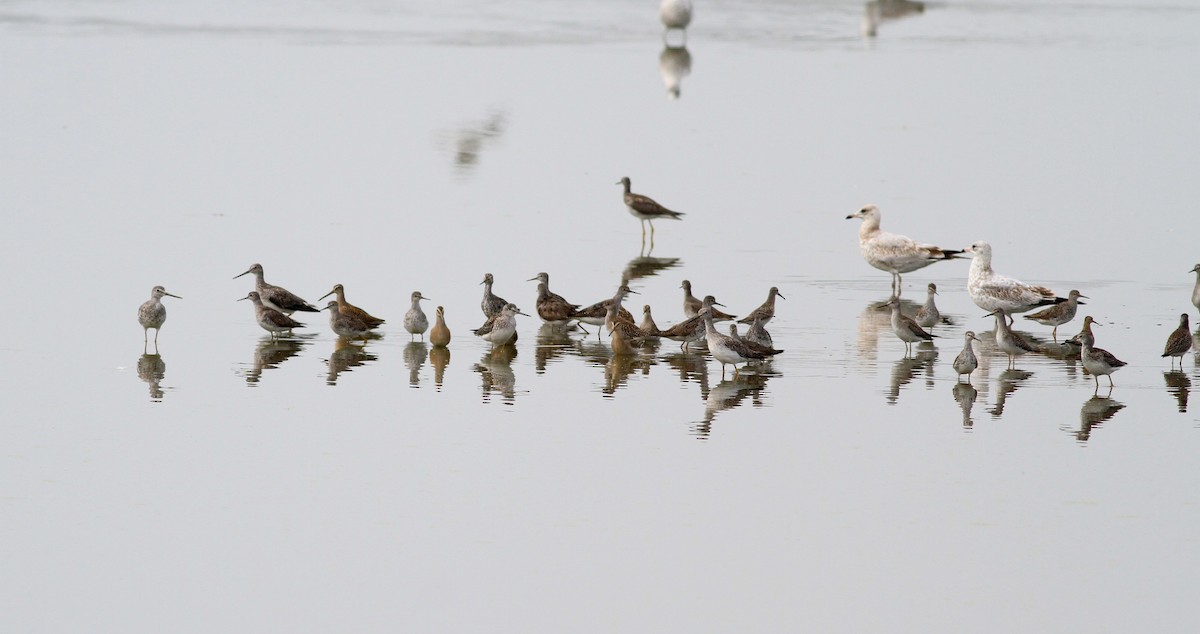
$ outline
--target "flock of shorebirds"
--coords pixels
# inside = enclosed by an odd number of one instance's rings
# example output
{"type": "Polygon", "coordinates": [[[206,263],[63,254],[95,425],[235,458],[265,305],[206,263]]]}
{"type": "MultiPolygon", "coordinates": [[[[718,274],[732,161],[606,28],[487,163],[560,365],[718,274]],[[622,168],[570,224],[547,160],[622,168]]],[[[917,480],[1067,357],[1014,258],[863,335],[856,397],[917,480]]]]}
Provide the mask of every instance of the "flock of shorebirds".
{"type": "MultiPolygon", "coordinates": [[[[967,253],[974,257],[969,271],[967,290],[973,302],[995,318],[994,338],[997,348],[1008,356],[1008,366],[1012,369],[1016,357],[1031,352],[1036,352],[1040,349],[1012,329],[1013,315],[1041,308],[1025,318],[1053,328],[1052,337],[1057,343],[1057,328],[1074,319],[1081,298],[1088,297],[1072,289],[1064,299],[1047,287],[1030,284],[996,273],[992,267],[992,246],[981,240],[962,250],[951,250],[917,242],[906,236],[885,232],[880,229],[880,211],[875,205],[869,205],[845,218],[862,220],[859,232],[860,247],[863,257],[872,267],[892,273],[891,328],[910,352],[912,343],[931,340],[934,336],[925,329],[932,328],[941,318],[935,303],[936,285],[929,283],[926,301],[913,318],[902,314],[899,298],[901,275],[923,268],[939,261],[955,259],[967,253]]],[[[1065,343],[1079,348],[1080,360],[1100,388],[1098,376],[1105,375],[1113,387],[1112,374],[1127,364],[1105,349],[1096,347],[1092,326],[1099,325],[1091,316],[1085,316],[1081,331],[1065,343]]],[[[1181,313],[1178,327],[1168,337],[1161,357],[1178,359],[1182,370],[1182,357],[1194,346],[1187,313],[1181,313]]],[[[979,341],[974,332],[968,331],[964,333],[964,348],[952,364],[959,377],[969,376],[980,365],[971,343],[979,341]]],[[[1200,310],[1200,263],[1190,270],[1198,274],[1191,301],[1200,310]]]]}
{"type": "MultiPolygon", "coordinates": [[[[722,306],[711,294],[700,300],[692,295],[691,282],[683,280],[685,320],[663,330],[655,324],[649,305],[644,306],[640,324],[622,304],[627,294],[636,294],[623,279],[614,296],[587,306],[572,303],[549,290],[549,274],[542,272],[527,281],[539,281],[535,312],[549,327],[578,327],[585,332],[584,324],[596,326],[608,333],[614,354],[632,354],[633,346],[652,339],[666,338],[679,342],[684,351],[702,342],[722,367],[733,364],[735,377],[740,364],[763,362],[783,351],[773,347],[772,337],[765,327],[775,315],[775,299],[783,297],[775,286],[769,290],[766,301],[738,322],[750,326],[743,337],[737,331],[737,324],[732,324],[727,335],[717,331],[713,323],[735,319],[715,307],[722,306]]],[[[253,303],[256,323],[274,337],[305,326],[291,316],[295,313],[328,310],[330,329],[339,336],[350,339],[367,338],[386,321],[346,301],[344,286],[337,284],[323,297],[336,296],[322,310],[283,287],[267,283],[261,264],[254,264],[233,279],[253,274],[256,288],[242,299],[253,303]]],[[[517,342],[517,315],[529,315],[493,292],[494,276],[488,272],[481,283],[484,287],[481,308],[486,321],[472,332],[495,347],[517,342]]],[[[433,346],[448,346],[452,338],[441,306],[437,306],[433,328],[420,303],[428,299],[418,290],[411,294],[411,308],[404,314],[403,327],[412,336],[424,337],[427,330],[433,346]]],[[[624,186],[623,200],[629,212],[641,221],[643,240],[647,223],[653,237],[655,219],[680,219],[684,214],[666,208],[649,197],[630,192],[631,182],[627,176],[616,183],[624,186]]],[[[148,330],[155,329],[155,350],[159,331],[166,320],[166,309],[161,300],[165,296],[176,297],[160,286],[153,287],[150,299],[139,307],[138,319],[144,330],[144,349],[149,346],[148,330]]]]}
{"type": "MultiPolygon", "coordinates": [[[[992,246],[981,240],[959,251],[917,242],[907,236],[881,231],[881,211],[872,204],[845,218],[862,220],[858,233],[862,257],[872,266],[892,274],[891,329],[911,353],[913,343],[933,340],[932,328],[942,319],[935,302],[936,284],[929,283],[927,299],[913,317],[903,314],[899,297],[903,275],[938,262],[972,255],[967,290],[974,303],[995,318],[995,346],[1008,356],[1008,367],[1013,369],[1016,357],[1040,349],[1012,328],[1014,315],[1040,309],[1026,318],[1053,328],[1052,337],[1057,344],[1057,328],[1073,320],[1084,295],[1072,289],[1064,299],[1048,288],[998,274],[992,269],[992,246]]],[[[780,353],[765,327],[775,315],[775,299],[784,297],[772,286],[763,304],[738,321],[750,327],[743,336],[732,323],[728,335],[718,331],[714,323],[736,318],[716,308],[721,305],[711,294],[699,299],[692,294],[691,282],[683,280],[685,320],[666,329],[658,328],[647,304],[640,322],[622,305],[627,295],[636,293],[623,280],[612,297],[587,306],[572,303],[549,290],[549,274],[542,272],[527,281],[538,281],[536,313],[549,326],[566,328],[593,325],[608,333],[614,354],[633,354],[633,346],[649,339],[667,338],[679,342],[684,351],[702,342],[722,367],[733,364],[736,377],[739,365],[763,362],[780,353]]],[[[255,264],[235,278],[253,274],[256,288],[242,299],[252,301],[257,324],[275,336],[305,326],[291,317],[292,313],[328,310],[330,328],[336,335],[352,339],[369,337],[385,321],[346,301],[344,287],[338,283],[323,297],[336,296],[321,310],[285,288],[266,283],[261,264],[255,264]]],[[[517,341],[517,315],[528,315],[493,292],[494,276],[488,272],[481,283],[484,287],[481,308],[486,321],[472,333],[497,347],[517,341]]],[[[1091,316],[1084,317],[1082,330],[1064,344],[1078,347],[1081,362],[1099,387],[1099,376],[1106,375],[1112,388],[1112,374],[1127,364],[1105,349],[1096,347],[1092,326],[1097,324],[1091,316]]],[[[448,346],[452,337],[441,306],[437,306],[433,328],[420,303],[428,299],[415,290],[402,324],[412,337],[429,331],[429,342],[435,346],[448,346]]],[[[649,197],[631,192],[631,180],[626,176],[617,182],[624,187],[623,200],[630,214],[641,221],[643,241],[648,223],[653,241],[653,220],[682,218],[683,214],[666,208],[649,197]]],[[[161,301],[164,296],[178,297],[155,285],[150,299],[139,307],[138,318],[144,329],[144,346],[148,344],[148,329],[156,329],[155,344],[167,312],[161,301]]],[[[1194,344],[1186,312],[1181,314],[1178,328],[1169,335],[1161,356],[1181,360],[1194,344]]],[[[980,366],[972,344],[979,341],[973,331],[964,332],[964,347],[952,364],[961,382],[980,366]]],[[[1191,302],[1200,309],[1200,263],[1190,270],[1198,274],[1191,302]]]]}

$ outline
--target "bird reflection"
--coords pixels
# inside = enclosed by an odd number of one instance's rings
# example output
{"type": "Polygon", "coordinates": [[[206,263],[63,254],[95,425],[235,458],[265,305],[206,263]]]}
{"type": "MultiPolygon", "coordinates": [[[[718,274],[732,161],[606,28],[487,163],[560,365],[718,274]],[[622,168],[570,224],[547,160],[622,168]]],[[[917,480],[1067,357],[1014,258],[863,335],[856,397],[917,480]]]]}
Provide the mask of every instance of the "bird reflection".
{"type": "Polygon", "coordinates": [[[674,100],[681,96],[681,81],[690,74],[692,66],[692,57],[685,44],[675,47],[668,45],[664,46],[659,58],[659,68],[669,99],[674,100]]]}
{"type": "Polygon", "coordinates": [[[681,259],[676,257],[668,258],[653,257],[647,252],[630,260],[624,269],[622,275],[623,282],[657,275],[661,272],[680,266],[682,263],[681,259]]]}
{"type": "Polygon", "coordinates": [[[938,354],[937,350],[931,344],[923,342],[914,356],[901,358],[893,367],[890,388],[886,398],[889,405],[893,405],[897,403],[901,387],[911,382],[918,371],[923,371],[928,379],[928,387],[932,387],[932,375],[938,354]]]}
{"type": "Polygon", "coordinates": [[[325,383],[330,386],[336,385],[340,373],[349,371],[353,368],[358,367],[370,362],[377,360],[376,356],[367,352],[364,345],[356,345],[346,338],[340,336],[335,339],[334,348],[327,361],[328,371],[325,383]]]}
{"type": "Polygon", "coordinates": [[[160,381],[165,377],[166,365],[160,354],[142,354],[135,365],[138,377],[149,385],[149,393],[152,402],[162,402],[164,392],[160,385],[160,381]]]}
{"type": "Polygon", "coordinates": [[[973,428],[973,420],[971,416],[973,405],[978,396],[978,391],[972,384],[958,382],[953,386],[952,391],[953,397],[960,407],[962,412],[962,426],[965,428],[973,428]]]}
{"type": "Polygon", "coordinates": [[[1000,418],[1003,414],[1003,412],[1008,396],[1014,393],[1021,384],[1035,374],[1030,371],[1015,369],[1007,369],[1000,373],[997,379],[996,401],[992,409],[989,411],[994,418],[1000,418]]]}
{"type": "Polygon", "coordinates": [[[1070,431],[1081,443],[1089,440],[1092,429],[1102,423],[1111,419],[1117,412],[1126,406],[1122,403],[1107,397],[1093,396],[1084,403],[1080,411],[1080,429],[1070,431]]]}
{"type": "Polygon", "coordinates": [[[517,348],[510,343],[497,346],[485,354],[473,369],[482,375],[482,400],[489,403],[492,392],[500,393],[503,404],[512,405],[515,401],[515,376],[510,365],[517,355],[517,348]]]}
{"type": "Polygon", "coordinates": [[[409,383],[410,387],[419,387],[420,377],[420,371],[424,364],[428,356],[428,349],[425,343],[421,341],[410,341],[405,347],[402,354],[404,362],[409,371],[409,383]]]}
{"type": "Polygon", "coordinates": [[[309,342],[299,337],[276,337],[272,336],[260,339],[255,349],[252,367],[246,374],[246,384],[251,387],[256,386],[259,382],[264,370],[276,368],[281,363],[299,354],[309,342]]]}
{"type": "Polygon", "coordinates": [[[429,353],[429,358],[434,370],[434,382],[436,390],[439,391],[443,383],[445,368],[449,365],[451,356],[450,350],[444,346],[434,346],[429,353]]]}
{"type": "Polygon", "coordinates": [[[548,365],[557,361],[573,350],[573,342],[568,335],[566,329],[548,324],[543,323],[539,328],[536,341],[535,358],[535,372],[540,375],[544,373],[548,365]]]}
{"type": "Polygon", "coordinates": [[[502,135],[506,124],[504,111],[493,111],[482,121],[469,124],[455,131],[453,140],[454,148],[454,161],[456,170],[461,176],[470,172],[478,162],[481,151],[502,135]]]}
{"type": "Polygon", "coordinates": [[[719,413],[732,409],[738,406],[749,397],[754,407],[761,407],[763,402],[761,396],[765,389],[767,380],[773,375],[759,374],[745,374],[731,380],[724,380],[709,390],[705,399],[705,411],[703,420],[694,424],[691,431],[700,439],[705,440],[709,438],[712,432],[713,421],[719,413]]]}
{"type": "Polygon", "coordinates": [[[1176,398],[1179,413],[1186,413],[1191,384],[1190,378],[1185,373],[1176,370],[1162,373],[1166,384],[1168,392],[1176,398]]]}
{"type": "Polygon", "coordinates": [[[643,376],[648,375],[650,366],[654,365],[654,358],[637,354],[614,354],[605,365],[605,384],[601,391],[606,398],[612,398],[618,389],[626,385],[630,376],[635,372],[640,372],[643,376]]]}
{"type": "Polygon", "coordinates": [[[922,14],[925,9],[925,3],[909,0],[872,0],[865,4],[861,28],[862,36],[876,38],[879,25],[883,22],[897,20],[911,15],[922,14]]]}
{"type": "Polygon", "coordinates": [[[674,353],[661,358],[670,366],[677,370],[681,382],[685,384],[693,382],[699,385],[702,398],[707,398],[709,390],[708,366],[706,357],[696,354],[674,353]]]}

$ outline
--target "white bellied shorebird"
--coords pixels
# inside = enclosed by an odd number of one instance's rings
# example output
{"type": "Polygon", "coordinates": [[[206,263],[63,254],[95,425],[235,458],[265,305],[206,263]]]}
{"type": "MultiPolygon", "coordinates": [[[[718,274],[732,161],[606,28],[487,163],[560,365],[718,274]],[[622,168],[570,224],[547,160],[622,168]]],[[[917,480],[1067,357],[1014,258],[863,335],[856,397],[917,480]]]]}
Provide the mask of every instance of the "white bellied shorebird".
{"type": "Polygon", "coordinates": [[[961,375],[967,375],[969,384],[971,374],[978,366],[978,360],[972,346],[972,342],[979,341],[974,332],[968,331],[964,333],[964,348],[954,360],[952,365],[958,376],[958,381],[961,382],[961,375]]]}
{"type": "Polygon", "coordinates": [[[654,229],[653,220],[665,218],[681,220],[684,213],[671,210],[664,207],[649,197],[631,192],[631,182],[628,176],[623,178],[616,183],[624,186],[623,200],[631,215],[640,220],[642,224],[642,238],[645,239],[645,225],[649,222],[651,230],[651,243],[653,246],[654,229]]]}
{"type": "MultiPolygon", "coordinates": [[[[705,331],[703,317],[699,314],[660,331],[660,336],[676,341],[681,342],[681,349],[685,353],[689,351],[690,344],[705,339],[705,331]]],[[[701,314],[707,312],[714,306],[720,306],[712,295],[707,295],[702,302],[701,314]]]]}
{"type": "Polygon", "coordinates": [[[304,325],[272,307],[266,305],[257,291],[251,291],[247,296],[236,301],[250,300],[254,306],[256,321],[263,329],[271,333],[272,337],[283,332],[288,332],[297,327],[304,327],[304,325]]]}
{"type": "Polygon", "coordinates": [[[511,303],[504,306],[498,314],[491,318],[482,326],[474,331],[476,335],[492,344],[493,348],[510,343],[515,340],[516,332],[516,315],[527,315],[519,310],[517,306],[511,303]]]}
{"type": "Polygon", "coordinates": [[[715,328],[712,316],[706,309],[702,309],[699,317],[704,325],[704,335],[710,352],[714,359],[722,364],[722,378],[724,378],[725,364],[734,364],[734,377],[738,377],[738,364],[764,360],[783,351],[770,349],[766,352],[758,352],[745,342],[720,333],[715,328]]]}
{"type": "Polygon", "coordinates": [[[349,303],[345,299],[344,287],[340,283],[334,285],[331,291],[317,299],[319,301],[330,295],[335,295],[340,313],[354,317],[362,321],[370,328],[376,328],[385,323],[384,319],[372,316],[367,311],[349,303]]]}
{"type": "Polygon", "coordinates": [[[152,288],[150,299],[139,306],[138,313],[138,321],[144,330],[144,354],[148,343],[148,330],[152,328],[156,330],[156,334],[154,342],[157,351],[157,338],[162,326],[165,322],[167,314],[166,308],[161,302],[162,297],[167,296],[182,299],[178,296],[167,292],[163,286],[159,285],[152,288]]]}
{"type": "Polygon", "coordinates": [[[965,250],[974,254],[968,277],[968,293],[975,304],[986,311],[993,312],[1002,309],[1012,324],[1012,314],[1025,312],[1037,307],[1061,303],[1068,300],[1056,296],[1054,292],[1046,287],[1027,284],[1018,280],[997,274],[992,270],[992,246],[985,241],[977,241],[965,250]]]}
{"type": "Polygon", "coordinates": [[[1197,280],[1192,293],[1191,300],[1194,306],[1200,311],[1200,264],[1196,264],[1191,271],[1197,273],[1197,280]]]}
{"type": "Polygon", "coordinates": [[[1097,391],[1099,386],[1098,375],[1107,375],[1110,382],[1110,388],[1114,387],[1111,374],[1127,364],[1106,350],[1094,347],[1094,336],[1090,329],[1094,321],[1091,316],[1085,316],[1082,330],[1077,336],[1081,345],[1081,361],[1085,369],[1093,375],[1097,391]]]}
{"type": "Polygon", "coordinates": [[[880,270],[891,273],[893,294],[899,295],[901,291],[902,274],[918,270],[939,261],[954,259],[962,251],[945,249],[932,245],[919,243],[906,236],[881,231],[880,226],[881,213],[876,205],[867,205],[858,212],[848,215],[846,219],[861,218],[863,221],[859,230],[860,251],[867,263],[880,270]]]}
{"type": "Polygon", "coordinates": [[[1015,369],[1015,357],[1030,352],[1036,352],[1037,348],[1017,333],[1011,330],[1004,308],[999,308],[984,316],[995,316],[996,322],[994,335],[997,347],[1008,356],[1008,369],[1015,369]]]}
{"type": "Polygon", "coordinates": [[[1076,314],[1078,305],[1082,305],[1086,302],[1080,302],[1079,298],[1087,298],[1074,289],[1069,292],[1067,300],[1061,303],[1055,304],[1033,314],[1024,316],[1025,319],[1029,319],[1044,325],[1053,326],[1052,337],[1057,344],[1056,331],[1058,326],[1070,322],[1076,314]]]}
{"type": "Polygon", "coordinates": [[[900,340],[904,342],[907,356],[912,354],[912,343],[931,340],[934,336],[927,332],[911,318],[902,314],[901,309],[901,303],[898,297],[892,297],[885,305],[891,306],[891,326],[892,330],[900,340]]]}
{"type": "Polygon", "coordinates": [[[1179,358],[1180,368],[1182,372],[1183,356],[1193,347],[1193,337],[1190,331],[1189,320],[1187,313],[1180,314],[1180,322],[1178,328],[1171,333],[1168,338],[1165,345],[1162,357],[1172,357],[1172,368],[1174,368],[1174,358],[1179,358]]]}
{"type": "MultiPolygon", "coordinates": [[[[604,326],[609,307],[615,298],[609,298],[595,303],[591,305],[576,311],[574,318],[580,322],[598,326],[604,326]]],[[[633,315],[626,309],[621,307],[618,312],[617,317],[622,320],[626,320],[633,324],[633,315]]],[[[623,282],[618,292],[619,294],[623,288],[624,293],[637,293],[631,289],[623,282]]],[[[597,331],[598,341],[602,334],[597,331]]]]}
{"type": "Polygon", "coordinates": [[[494,279],[492,273],[486,273],[484,279],[480,284],[484,285],[483,297],[481,301],[481,309],[485,317],[490,318],[495,316],[510,303],[493,293],[493,287],[494,279]]]}
{"type": "Polygon", "coordinates": [[[263,304],[287,316],[295,312],[316,312],[320,310],[293,293],[282,287],[269,284],[264,281],[263,267],[257,263],[252,265],[248,270],[234,277],[236,279],[247,274],[253,274],[255,278],[255,289],[263,304]]]}
{"type": "Polygon", "coordinates": [[[430,298],[423,297],[420,291],[415,291],[411,293],[411,307],[406,313],[403,320],[403,325],[406,331],[410,332],[410,342],[414,334],[420,334],[423,341],[424,335],[429,326],[428,318],[420,306],[420,301],[427,300],[430,298]]]}
{"type": "Polygon", "coordinates": [[[341,337],[352,339],[365,338],[370,332],[370,327],[363,321],[355,316],[341,313],[339,303],[335,300],[330,300],[324,310],[328,310],[330,327],[333,332],[341,337]]]}
{"type": "Polygon", "coordinates": [[[743,324],[752,325],[757,319],[764,326],[773,319],[775,312],[775,301],[776,297],[787,299],[779,291],[778,287],[771,287],[768,292],[768,296],[764,303],[741,319],[737,322],[743,324]]]}

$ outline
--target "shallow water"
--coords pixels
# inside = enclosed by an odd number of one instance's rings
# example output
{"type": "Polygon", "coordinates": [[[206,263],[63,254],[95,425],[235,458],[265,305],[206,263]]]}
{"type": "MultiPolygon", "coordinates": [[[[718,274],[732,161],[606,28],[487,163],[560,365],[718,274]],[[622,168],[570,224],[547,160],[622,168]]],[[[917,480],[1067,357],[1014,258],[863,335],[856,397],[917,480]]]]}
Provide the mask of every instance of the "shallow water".
{"type": "MultiPolygon", "coordinates": [[[[1189,631],[1200,522],[1192,459],[1200,448],[1200,415],[1187,397],[1200,372],[1191,353],[1178,373],[1157,355],[1190,299],[1200,84],[1190,71],[1200,11],[1193,3],[939,3],[863,32],[861,2],[701,3],[685,51],[663,47],[653,2],[577,3],[192,3],[133,3],[0,3],[1,201],[8,223],[0,247],[14,305],[5,315],[0,516],[5,631],[421,630],[576,631],[942,631],[1189,631]],[[918,303],[932,280],[948,323],[910,359],[887,325],[888,276],[860,260],[851,213],[870,201],[881,206],[884,228],[957,249],[982,238],[994,244],[996,271],[1087,296],[1099,344],[1129,363],[1099,395],[1078,362],[1028,354],[1012,370],[987,354],[970,387],[957,383],[950,365],[968,328],[990,344],[991,322],[965,295],[967,261],[940,263],[905,277],[904,299],[918,303]],[[776,284],[785,296],[769,329],[784,353],[766,369],[722,378],[720,364],[667,341],[632,358],[613,358],[605,340],[540,331],[536,319],[522,318],[517,346],[494,350],[474,336],[483,273],[496,275],[496,292],[533,314],[536,272],[574,303],[610,297],[623,274],[663,328],[682,317],[680,281],[745,314],[776,284]],[[295,337],[273,342],[254,324],[241,271],[261,261],[268,279],[313,301],[340,281],[350,301],[388,319],[381,338],[358,345],[337,341],[318,314],[295,337]],[[454,338],[447,352],[412,342],[399,324],[415,289],[444,306],[454,338]],[[637,190],[688,214],[683,222],[660,222],[650,254],[614,183],[627,174],[637,190]],[[134,312],[156,283],[173,292],[157,355],[142,355],[134,312]],[[673,101],[659,69],[689,68],[673,101]]],[[[1046,340],[1050,330],[1019,319],[1021,330],[1046,340]]]]}

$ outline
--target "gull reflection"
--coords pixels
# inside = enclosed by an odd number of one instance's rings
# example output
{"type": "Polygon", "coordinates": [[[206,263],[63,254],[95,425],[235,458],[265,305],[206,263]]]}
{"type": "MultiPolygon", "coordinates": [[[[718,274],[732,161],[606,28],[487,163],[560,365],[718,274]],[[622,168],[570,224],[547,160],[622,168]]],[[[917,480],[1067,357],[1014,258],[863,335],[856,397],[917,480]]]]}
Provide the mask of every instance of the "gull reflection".
{"type": "Polygon", "coordinates": [[[139,378],[148,384],[151,402],[162,402],[164,392],[160,385],[160,381],[165,377],[166,365],[160,354],[142,354],[136,364],[136,370],[139,378]]]}
{"type": "Polygon", "coordinates": [[[429,358],[434,370],[434,381],[436,390],[439,391],[443,383],[445,368],[449,365],[451,356],[450,350],[444,346],[434,346],[429,353],[429,358]]]}
{"type": "Polygon", "coordinates": [[[659,68],[669,99],[674,100],[681,96],[681,81],[690,74],[692,66],[692,57],[685,44],[675,47],[668,45],[664,46],[659,58],[659,68]]]}
{"type": "Polygon", "coordinates": [[[1080,443],[1088,441],[1093,428],[1112,418],[1119,410],[1123,409],[1125,405],[1108,397],[1093,396],[1084,403],[1080,411],[1080,429],[1070,431],[1080,443]]]}
{"type": "Polygon", "coordinates": [[[1166,384],[1168,393],[1174,396],[1177,402],[1178,412],[1183,413],[1187,412],[1187,407],[1191,384],[1190,378],[1183,372],[1177,370],[1162,373],[1166,384]]]}
{"type": "Polygon", "coordinates": [[[886,399],[889,405],[897,404],[901,387],[911,382],[918,372],[923,372],[927,378],[927,387],[933,387],[932,376],[938,352],[933,345],[924,341],[913,356],[902,358],[895,363],[892,370],[890,388],[887,394],[886,399]]]}
{"type": "Polygon", "coordinates": [[[480,361],[472,368],[482,376],[482,400],[489,403],[492,392],[501,394],[503,404],[512,405],[515,401],[515,376],[510,365],[517,355],[517,348],[512,343],[497,346],[483,355],[480,361]]]}
{"type": "Polygon", "coordinates": [[[965,428],[973,428],[973,420],[971,416],[973,405],[978,396],[978,391],[972,384],[959,382],[953,386],[952,391],[953,398],[960,406],[962,413],[962,426],[965,428]]]}
{"type": "Polygon", "coordinates": [[[349,372],[354,368],[376,360],[376,356],[365,351],[365,345],[356,345],[346,338],[338,336],[334,342],[334,348],[327,362],[328,371],[325,383],[330,386],[336,385],[339,375],[343,372],[349,372]]]}
{"type": "Polygon", "coordinates": [[[876,38],[879,25],[883,22],[897,20],[911,15],[922,14],[925,9],[925,3],[909,0],[872,0],[865,4],[861,28],[862,36],[876,38]]]}
{"type": "Polygon", "coordinates": [[[272,336],[261,338],[255,349],[252,367],[245,375],[247,385],[253,387],[258,384],[264,371],[276,368],[285,361],[299,354],[309,342],[300,336],[282,337],[272,336]]]}
{"type": "Polygon", "coordinates": [[[424,364],[428,356],[428,350],[426,344],[420,341],[410,341],[405,347],[402,354],[404,362],[409,371],[409,383],[410,387],[419,387],[420,377],[420,371],[424,364]]]}
{"type": "Polygon", "coordinates": [[[1006,369],[999,374],[996,383],[996,401],[993,407],[989,411],[994,418],[1000,418],[1003,414],[1004,409],[1008,396],[1014,393],[1021,384],[1033,376],[1034,372],[1016,369],[1006,369]]]}
{"type": "Polygon", "coordinates": [[[749,397],[754,407],[761,407],[763,403],[761,396],[765,390],[767,381],[772,375],[758,374],[746,374],[730,380],[724,380],[709,390],[705,399],[705,411],[703,420],[692,425],[692,431],[699,439],[706,440],[711,436],[713,422],[718,414],[736,408],[749,397]]]}
{"type": "Polygon", "coordinates": [[[504,111],[493,111],[484,120],[468,124],[453,133],[454,161],[456,172],[460,175],[467,175],[478,162],[480,154],[484,148],[492,143],[503,134],[506,124],[504,111]]]}

